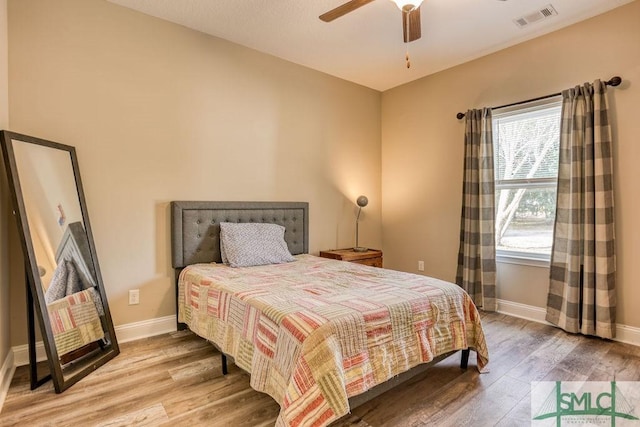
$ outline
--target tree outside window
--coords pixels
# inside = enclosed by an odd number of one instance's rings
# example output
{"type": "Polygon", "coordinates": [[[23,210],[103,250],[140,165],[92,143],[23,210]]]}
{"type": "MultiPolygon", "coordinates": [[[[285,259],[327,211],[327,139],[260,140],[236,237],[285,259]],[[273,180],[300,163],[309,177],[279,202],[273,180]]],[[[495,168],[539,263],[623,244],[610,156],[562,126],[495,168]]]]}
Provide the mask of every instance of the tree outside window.
{"type": "Polygon", "coordinates": [[[560,100],[555,99],[542,103],[495,112],[493,116],[493,132],[495,161],[496,221],[495,226],[497,254],[545,259],[549,259],[553,237],[553,224],[555,215],[561,105],[560,100]]]}

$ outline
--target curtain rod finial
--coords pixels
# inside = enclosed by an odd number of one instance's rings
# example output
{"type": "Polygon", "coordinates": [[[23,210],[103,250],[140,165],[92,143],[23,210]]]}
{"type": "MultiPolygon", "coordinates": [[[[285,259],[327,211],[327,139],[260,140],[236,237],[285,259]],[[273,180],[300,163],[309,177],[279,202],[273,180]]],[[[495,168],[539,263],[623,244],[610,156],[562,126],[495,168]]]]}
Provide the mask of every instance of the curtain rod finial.
{"type": "Polygon", "coordinates": [[[456,118],[459,120],[463,119],[465,117],[465,113],[463,113],[459,112],[458,114],[457,112],[456,118]]]}
{"type": "Polygon", "coordinates": [[[605,84],[610,86],[615,87],[621,84],[622,80],[621,77],[617,76],[614,76],[609,80],[605,82],[605,84]]]}

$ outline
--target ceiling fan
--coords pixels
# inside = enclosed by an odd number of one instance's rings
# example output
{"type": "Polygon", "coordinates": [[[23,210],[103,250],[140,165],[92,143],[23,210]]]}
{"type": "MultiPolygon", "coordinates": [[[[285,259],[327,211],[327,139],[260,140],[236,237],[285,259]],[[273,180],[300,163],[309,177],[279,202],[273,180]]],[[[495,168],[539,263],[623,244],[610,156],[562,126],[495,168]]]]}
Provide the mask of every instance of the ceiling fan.
{"type": "MultiPolygon", "coordinates": [[[[402,13],[403,31],[404,42],[408,43],[421,38],[421,30],[420,7],[423,0],[391,0],[398,6],[402,13]]],[[[351,0],[323,14],[318,17],[325,22],[330,22],[351,12],[373,1],[374,0],[351,0]]]]}

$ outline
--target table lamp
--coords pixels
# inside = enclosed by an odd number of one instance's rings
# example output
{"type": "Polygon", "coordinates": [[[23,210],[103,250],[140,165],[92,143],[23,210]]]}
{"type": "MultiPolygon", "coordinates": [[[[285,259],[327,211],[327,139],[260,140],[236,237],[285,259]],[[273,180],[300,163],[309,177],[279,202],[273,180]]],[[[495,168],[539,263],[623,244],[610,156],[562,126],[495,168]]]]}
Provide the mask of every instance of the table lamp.
{"type": "Polygon", "coordinates": [[[366,252],[369,248],[359,246],[359,220],[362,208],[368,205],[368,197],[362,195],[357,198],[356,202],[359,207],[356,219],[356,239],[355,246],[352,251],[359,252],[366,252]]]}

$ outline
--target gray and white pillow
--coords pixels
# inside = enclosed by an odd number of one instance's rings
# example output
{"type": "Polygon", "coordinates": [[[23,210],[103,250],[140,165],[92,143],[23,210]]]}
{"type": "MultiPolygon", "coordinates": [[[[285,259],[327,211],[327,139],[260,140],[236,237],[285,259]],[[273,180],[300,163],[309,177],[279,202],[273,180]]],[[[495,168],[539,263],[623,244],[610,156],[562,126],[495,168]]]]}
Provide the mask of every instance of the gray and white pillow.
{"type": "Polygon", "coordinates": [[[264,223],[231,223],[221,222],[220,227],[220,237],[221,253],[224,253],[227,263],[232,267],[242,267],[283,263],[295,261],[288,248],[284,238],[285,227],[276,224],[264,223]]]}

